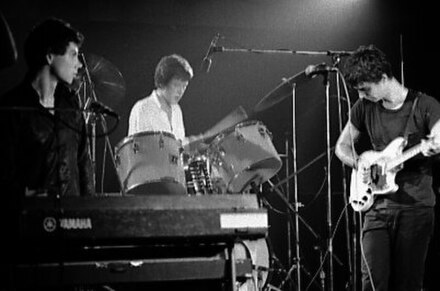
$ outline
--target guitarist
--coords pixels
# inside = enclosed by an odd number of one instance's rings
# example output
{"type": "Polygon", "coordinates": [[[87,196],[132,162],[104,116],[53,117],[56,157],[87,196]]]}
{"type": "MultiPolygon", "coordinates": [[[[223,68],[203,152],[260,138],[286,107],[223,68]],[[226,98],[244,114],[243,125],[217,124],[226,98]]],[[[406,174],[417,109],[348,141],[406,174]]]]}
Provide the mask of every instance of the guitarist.
{"type": "Polygon", "coordinates": [[[372,45],[359,47],[346,61],[343,74],[350,86],[357,90],[359,98],[351,109],[350,119],[344,128],[336,144],[336,154],[343,163],[361,172],[365,183],[371,180],[374,165],[357,154],[354,146],[362,135],[367,136],[375,152],[381,152],[394,140],[399,137],[405,137],[405,149],[421,143],[422,147],[421,153],[403,163],[403,168],[398,171],[395,177],[395,182],[398,187],[397,191],[374,196],[374,203],[363,215],[364,220],[362,234],[362,280],[363,290],[422,290],[425,264],[429,243],[433,232],[435,196],[432,187],[432,178],[431,159],[426,158],[440,152],[440,103],[432,97],[405,87],[393,76],[391,65],[382,51],[372,45]]]}

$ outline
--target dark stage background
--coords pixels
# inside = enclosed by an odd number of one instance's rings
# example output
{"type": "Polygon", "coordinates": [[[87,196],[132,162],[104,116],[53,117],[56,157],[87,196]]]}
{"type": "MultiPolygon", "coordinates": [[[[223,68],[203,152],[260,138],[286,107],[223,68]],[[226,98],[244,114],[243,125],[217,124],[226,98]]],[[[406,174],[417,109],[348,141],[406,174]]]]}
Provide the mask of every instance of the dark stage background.
{"type": "MultiPolygon", "coordinates": [[[[7,91],[21,80],[25,72],[22,47],[25,36],[35,23],[51,15],[65,19],[86,35],[83,53],[104,58],[121,72],[125,85],[125,92],[120,96],[102,94],[97,96],[99,100],[116,111],[121,117],[119,127],[108,137],[113,149],[127,134],[129,112],[135,102],[149,94],[153,88],[154,68],[161,57],[176,52],[188,59],[196,72],[181,103],[188,135],[200,133],[208,129],[237,107],[242,106],[249,111],[269,92],[280,84],[282,80],[303,71],[307,66],[324,62],[331,65],[333,59],[324,55],[280,54],[262,54],[235,52],[215,53],[209,74],[200,70],[201,61],[214,35],[221,34],[218,45],[226,48],[265,49],[284,49],[299,51],[355,50],[361,44],[374,44],[383,50],[392,60],[395,74],[400,81],[403,72],[405,85],[440,98],[440,94],[436,76],[437,59],[434,5],[413,2],[409,5],[399,1],[323,0],[296,1],[292,0],[206,0],[126,1],[82,0],[73,2],[51,1],[3,0],[0,9],[8,23],[17,46],[18,62],[0,71],[0,93],[7,91]]],[[[327,235],[326,132],[326,110],[325,87],[320,76],[296,87],[296,114],[292,113],[292,101],[290,97],[253,117],[264,123],[273,135],[273,142],[279,154],[284,154],[286,140],[292,131],[292,118],[296,121],[297,141],[297,168],[302,170],[297,179],[299,201],[304,205],[299,213],[320,237],[316,239],[301,222],[299,236],[303,266],[302,279],[304,287],[308,285],[319,264],[319,249],[325,252],[327,235]]],[[[334,278],[335,290],[343,290],[349,280],[345,218],[337,227],[334,242],[334,278]]],[[[287,217],[270,208],[270,228],[269,237],[272,251],[287,270],[290,266],[287,254],[287,217]]],[[[98,139],[96,146],[96,174],[97,190],[101,192],[119,192],[119,187],[113,166],[104,150],[104,139],[98,139]]],[[[344,206],[341,163],[333,156],[331,166],[332,221],[334,229],[344,206]]],[[[440,283],[436,282],[439,266],[440,252],[438,226],[427,263],[426,290],[438,290],[440,283]]],[[[336,82],[333,76],[330,80],[330,136],[332,147],[338,135],[338,120],[336,82]]],[[[267,192],[266,198],[274,208],[285,211],[285,206],[276,194],[267,192]]],[[[274,271],[271,283],[276,286],[286,275],[274,271]]],[[[272,180],[276,183],[286,177],[285,167],[272,180]]],[[[345,124],[346,104],[344,100],[342,117],[345,124]]],[[[320,290],[314,283],[309,290],[320,290]]],[[[352,103],[358,98],[351,94],[352,103]]],[[[348,208],[350,218],[353,212],[348,208]]]]}

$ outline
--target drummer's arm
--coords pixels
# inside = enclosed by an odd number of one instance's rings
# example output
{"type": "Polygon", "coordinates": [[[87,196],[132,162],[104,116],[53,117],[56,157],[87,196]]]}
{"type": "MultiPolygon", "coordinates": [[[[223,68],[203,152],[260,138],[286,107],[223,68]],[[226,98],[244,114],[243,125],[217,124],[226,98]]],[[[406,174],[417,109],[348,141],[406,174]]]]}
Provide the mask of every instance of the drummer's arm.
{"type": "Polygon", "coordinates": [[[194,135],[186,137],[183,139],[182,144],[184,151],[191,153],[194,152],[203,152],[208,146],[208,145],[204,143],[205,137],[202,133],[198,135],[194,135]]]}

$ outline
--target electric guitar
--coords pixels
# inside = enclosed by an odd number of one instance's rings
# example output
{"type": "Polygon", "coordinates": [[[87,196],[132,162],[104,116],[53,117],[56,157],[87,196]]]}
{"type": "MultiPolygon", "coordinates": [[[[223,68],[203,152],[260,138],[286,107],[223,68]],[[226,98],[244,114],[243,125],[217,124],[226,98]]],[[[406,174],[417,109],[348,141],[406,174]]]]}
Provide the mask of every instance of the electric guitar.
{"type": "Polygon", "coordinates": [[[363,212],[368,210],[374,203],[374,195],[380,195],[393,193],[398,190],[398,186],[395,182],[395,177],[398,171],[404,167],[400,166],[407,160],[422,152],[425,148],[429,148],[429,143],[420,143],[403,152],[402,151],[406,144],[406,140],[402,137],[396,137],[383,151],[367,151],[360,155],[360,160],[366,161],[367,168],[361,164],[356,166],[358,169],[352,169],[350,188],[350,194],[349,201],[353,209],[358,212],[363,212]],[[364,173],[369,168],[371,172],[368,178],[364,173]]]}

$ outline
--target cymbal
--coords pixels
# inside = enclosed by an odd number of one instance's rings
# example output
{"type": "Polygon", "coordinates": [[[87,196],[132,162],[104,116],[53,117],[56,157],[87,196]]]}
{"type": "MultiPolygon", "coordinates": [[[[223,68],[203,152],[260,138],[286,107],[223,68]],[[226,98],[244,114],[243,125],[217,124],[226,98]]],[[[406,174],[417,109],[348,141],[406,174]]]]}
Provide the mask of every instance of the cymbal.
{"type": "Polygon", "coordinates": [[[311,78],[307,76],[305,71],[301,72],[286,79],[284,78],[282,82],[274,89],[261,99],[252,110],[256,113],[261,112],[277,104],[292,95],[293,86],[309,81],[311,78]]]}
{"type": "Polygon", "coordinates": [[[121,73],[116,66],[109,61],[104,58],[100,56],[89,53],[85,57],[91,79],[93,83],[95,92],[98,98],[104,98],[107,100],[120,100],[125,96],[126,88],[125,82],[123,77],[121,73]]]}
{"type": "Polygon", "coordinates": [[[126,89],[125,81],[121,73],[116,66],[104,58],[95,54],[87,53],[84,58],[83,67],[78,71],[78,76],[69,87],[77,92],[81,89],[83,85],[89,83],[84,81],[87,80],[86,69],[88,70],[93,89],[98,100],[102,100],[105,103],[112,103],[114,104],[123,99],[125,95],[126,89]]]}

